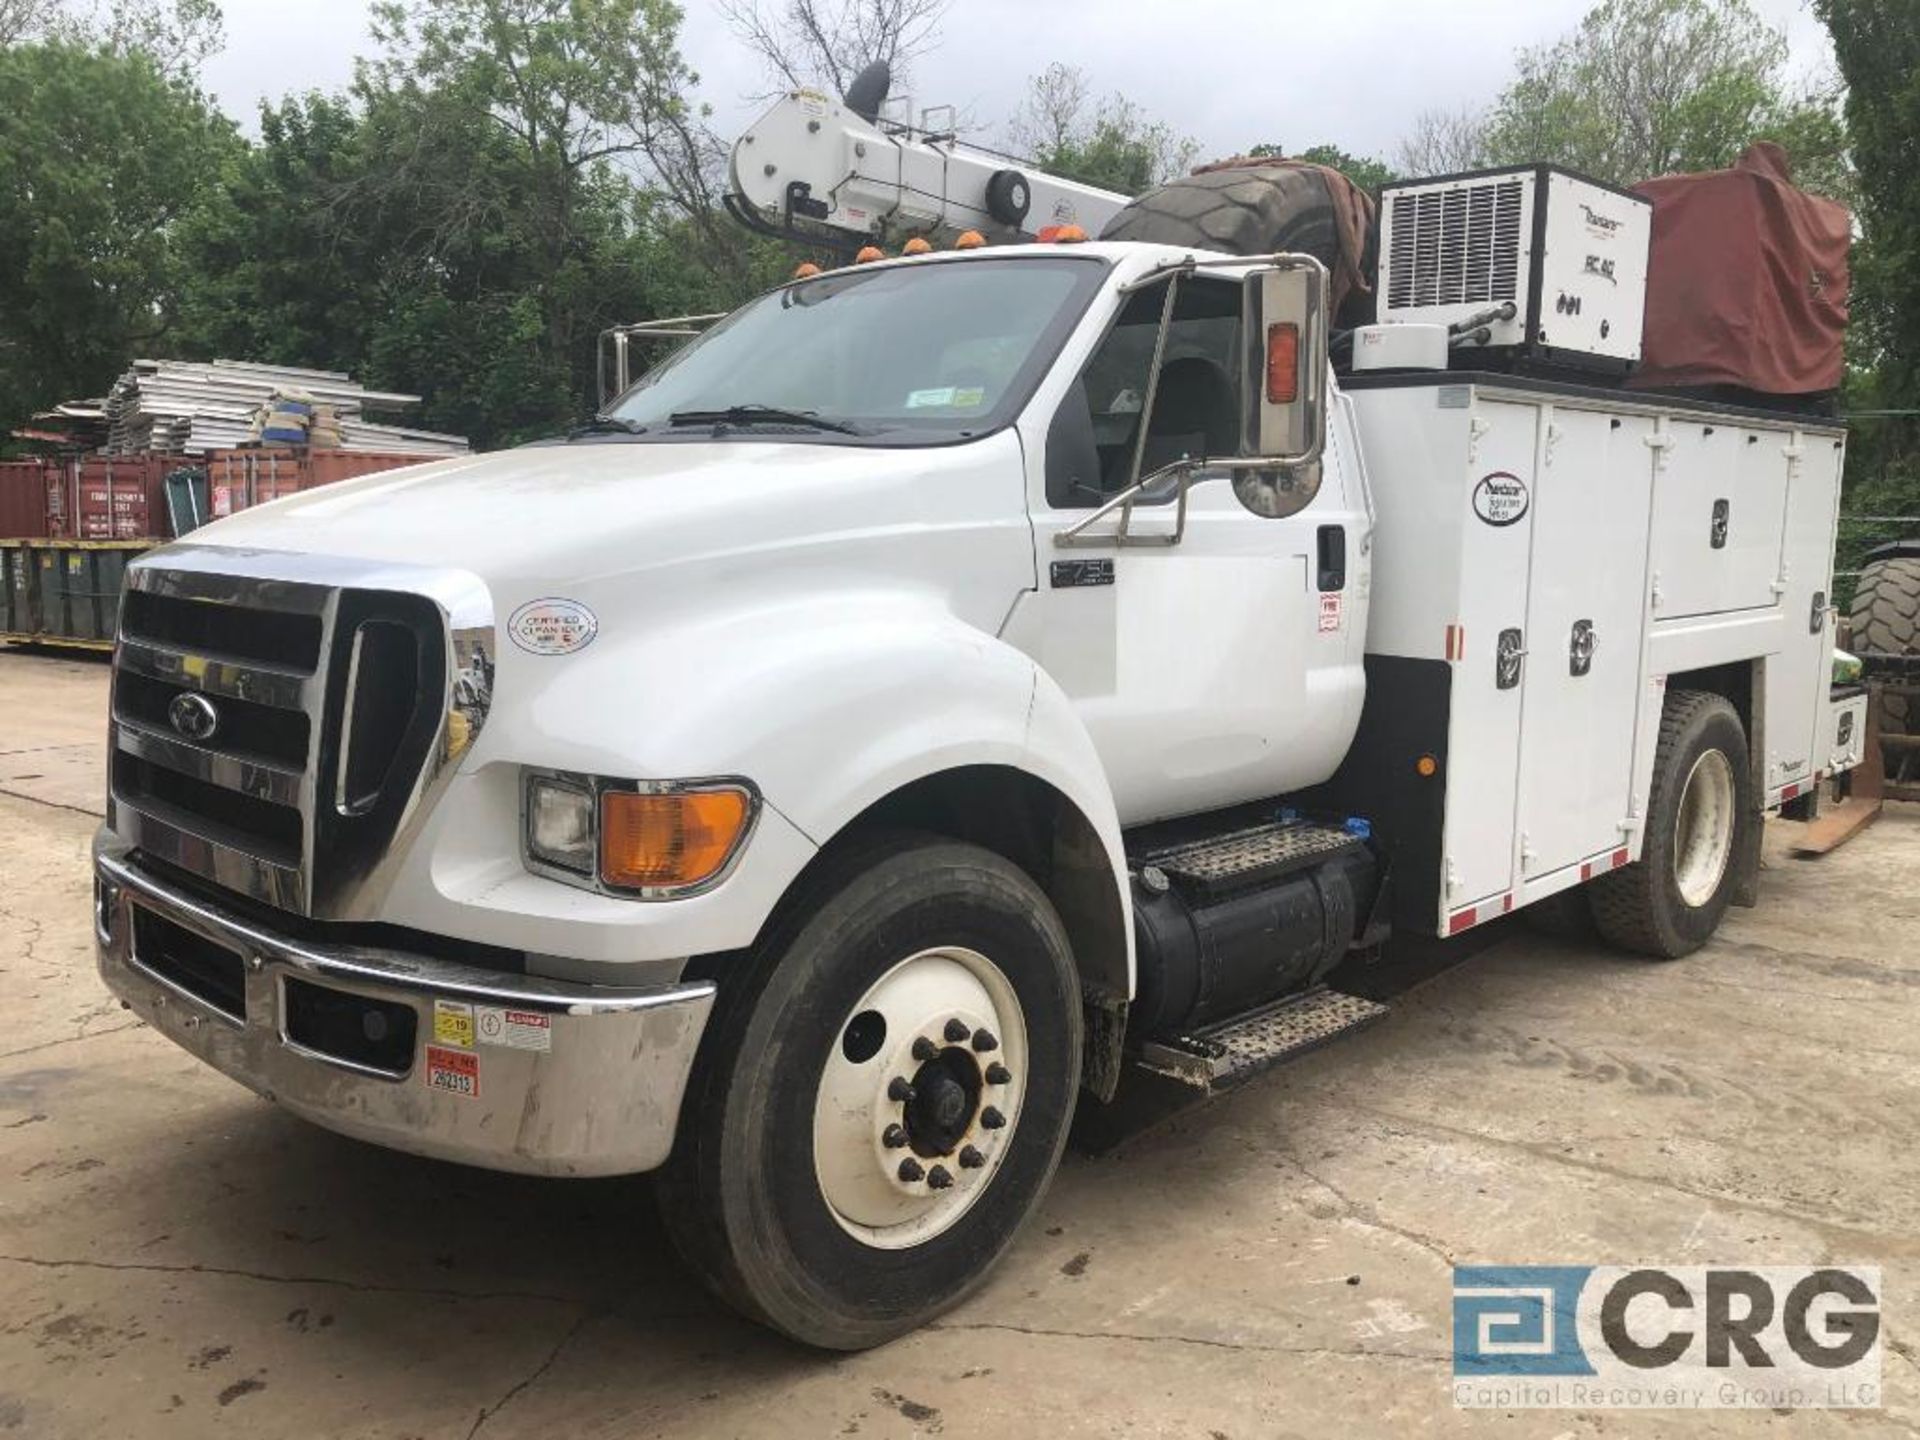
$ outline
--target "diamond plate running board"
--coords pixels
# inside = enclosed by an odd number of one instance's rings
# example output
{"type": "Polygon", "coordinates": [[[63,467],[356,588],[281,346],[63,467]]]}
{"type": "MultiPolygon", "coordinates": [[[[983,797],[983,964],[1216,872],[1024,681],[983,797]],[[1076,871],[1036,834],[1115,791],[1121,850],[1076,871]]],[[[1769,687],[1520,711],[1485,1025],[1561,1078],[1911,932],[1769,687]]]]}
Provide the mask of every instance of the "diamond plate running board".
{"type": "Polygon", "coordinates": [[[1362,849],[1361,840],[1341,829],[1300,820],[1257,825],[1150,852],[1132,859],[1136,866],[1152,866],[1162,871],[1187,898],[1199,904],[1266,884],[1280,877],[1362,849]]]}
{"type": "Polygon", "coordinates": [[[1138,1062],[1145,1068],[1211,1093],[1231,1088],[1283,1062],[1314,1050],[1337,1037],[1372,1024],[1390,1013],[1387,1005],[1318,987],[1237,1018],[1175,1040],[1146,1042],[1138,1062]]]}

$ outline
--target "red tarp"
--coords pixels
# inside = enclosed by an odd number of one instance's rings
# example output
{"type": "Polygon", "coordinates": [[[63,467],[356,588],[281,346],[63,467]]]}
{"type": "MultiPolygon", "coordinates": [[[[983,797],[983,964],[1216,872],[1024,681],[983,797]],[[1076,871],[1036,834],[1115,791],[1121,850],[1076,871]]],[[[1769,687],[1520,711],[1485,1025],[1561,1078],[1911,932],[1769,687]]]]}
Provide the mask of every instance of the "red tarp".
{"type": "Polygon", "coordinates": [[[1777,395],[1809,395],[1838,389],[1843,375],[1843,335],[1848,313],[1851,217],[1844,206],[1794,189],[1785,153],[1777,145],[1765,141],[1751,146],[1729,170],[1658,177],[1634,188],[1654,203],[1642,362],[1627,383],[1636,388],[1731,386],[1777,395]]]}

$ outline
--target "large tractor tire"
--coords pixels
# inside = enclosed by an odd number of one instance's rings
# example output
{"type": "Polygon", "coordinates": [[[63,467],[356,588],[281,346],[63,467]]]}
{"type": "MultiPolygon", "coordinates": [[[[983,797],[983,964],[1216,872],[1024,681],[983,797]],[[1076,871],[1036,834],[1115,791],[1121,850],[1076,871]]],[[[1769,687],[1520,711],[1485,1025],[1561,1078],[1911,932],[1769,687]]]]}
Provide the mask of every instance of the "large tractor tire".
{"type": "Polygon", "coordinates": [[[1639,861],[1593,880],[1588,887],[1593,922],[1603,937],[1617,947],[1658,959],[1676,959],[1698,949],[1715,932],[1739,885],[1739,863],[1751,826],[1756,823],[1747,739],[1738,714],[1727,700],[1713,693],[1678,690],[1667,695],[1655,760],[1642,855],[1639,861]]]}
{"type": "Polygon", "coordinates": [[[1345,282],[1352,273],[1370,278],[1377,237],[1372,222],[1370,201],[1361,254],[1346,254],[1337,198],[1327,179],[1316,167],[1275,162],[1271,165],[1225,165],[1173,180],[1132,201],[1107,222],[1099,238],[1189,247],[1249,256],[1278,252],[1306,253],[1319,259],[1333,275],[1337,326],[1345,328],[1372,320],[1373,295],[1345,282]]]}
{"type": "MultiPolygon", "coordinates": [[[[1852,645],[1866,655],[1920,656],[1920,553],[1909,553],[1917,547],[1904,546],[1876,552],[1860,574],[1850,610],[1852,645]]],[[[1920,701],[1903,694],[1883,694],[1878,719],[1882,734],[1909,735],[1920,733],[1920,701]]],[[[1912,752],[1886,751],[1884,758],[1889,778],[1908,779],[1901,766],[1914,764],[1912,752]]]]}
{"type": "Polygon", "coordinates": [[[1083,1020],[1073,959],[1063,926],[1045,894],[1020,870],[992,851],[931,836],[902,832],[872,835],[825,857],[768,935],[718,982],[720,991],[682,1114],[676,1152],[657,1180],[661,1211],[681,1253],[719,1295],[745,1314],[803,1343],[837,1351],[868,1348],[903,1334],[957,1304],[983,1282],[1045,1193],[1065,1144],[1079,1080],[1083,1020]]]}

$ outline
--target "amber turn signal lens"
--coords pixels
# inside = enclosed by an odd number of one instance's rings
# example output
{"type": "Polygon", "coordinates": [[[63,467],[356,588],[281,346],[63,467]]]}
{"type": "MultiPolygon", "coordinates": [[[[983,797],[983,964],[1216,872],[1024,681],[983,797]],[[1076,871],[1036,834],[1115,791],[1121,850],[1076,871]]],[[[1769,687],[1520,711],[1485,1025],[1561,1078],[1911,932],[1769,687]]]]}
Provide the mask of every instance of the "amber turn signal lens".
{"type": "Polygon", "coordinates": [[[861,264],[873,263],[885,259],[884,251],[875,246],[868,245],[861,248],[855,255],[855,264],[861,264]]]}
{"type": "Polygon", "coordinates": [[[1431,778],[1437,773],[1438,767],[1436,758],[1430,754],[1424,754],[1417,759],[1415,766],[1417,774],[1423,778],[1431,778]]]}
{"type": "Polygon", "coordinates": [[[600,867],[602,883],[619,888],[678,889],[700,884],[722,871],[743,835],[751,813],[751,797],[737,788],[667,793],[606,792],[601,796],[600,867]]]}
{"type": "Polygon", "coordinates": [[[1291,323],[1269,325],[1267,339],[1266,372],[1266,396],[1268,403],[1278,405],[1294,404],[1298,398],[1298,377],[1300,333],[1298,325],[1291,323]]]}
{"type": "Polygon", "coordinates": [[[931,252],[933,247],[929,241],[923,237],[916,236],[908,240],[903,247],[902,254],[908,256],[924,255],[931,252]]]}
{"type": "Polygon", "coordinates": [[[958,250],[967,250],[984,247],[987,243],[984,235],[980,232],[973,230],[969,230],[961,233],[954,242],[954,248],[958,250]]]}
{"type": "Polygon", "coordinates": [[[809,261],[805,261],[796,266],[792,276],[795,280],[812,278],[822,273],[821,267],[816,263],[809,261]]]}

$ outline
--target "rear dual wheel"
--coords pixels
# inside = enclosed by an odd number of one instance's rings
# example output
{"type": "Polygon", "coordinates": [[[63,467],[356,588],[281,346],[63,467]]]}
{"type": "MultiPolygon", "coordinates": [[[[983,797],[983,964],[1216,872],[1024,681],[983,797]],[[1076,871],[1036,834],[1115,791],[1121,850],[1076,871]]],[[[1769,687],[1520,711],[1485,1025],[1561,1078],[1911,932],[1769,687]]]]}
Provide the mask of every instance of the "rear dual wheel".
{"type": "Polygon", "coordinates": [[[1718,694],[1681,690],[1668,694],[1656,753],[1641,860],[1597,879],[1588,886],[1592,921],[1605,939],[1619,947],[1657,958],[1678,958],[1700,947],[1717,929],[1737,887],[1739,859],[1756,819],[1745,731],[1733,706],[1718,694]]]}
{"type": "Polygon", "coordinates": [[[1064,1146],[1080,1069],[1081,1017],[1072,955],[1056,913],[1032,880],[1000,856],[974,846],[898,833],[847,848],[821,865],[785,921],[720,984],[720,997],[684,1107],[676,1153],[660,1179],[661,1208],[682,1255],[736,1308],[802,1342],[832,1349],[865,1349],[918,1326],[960,1301],[982,1282],[1044,1193],[1064,1146]]]}

